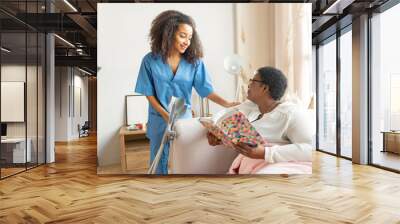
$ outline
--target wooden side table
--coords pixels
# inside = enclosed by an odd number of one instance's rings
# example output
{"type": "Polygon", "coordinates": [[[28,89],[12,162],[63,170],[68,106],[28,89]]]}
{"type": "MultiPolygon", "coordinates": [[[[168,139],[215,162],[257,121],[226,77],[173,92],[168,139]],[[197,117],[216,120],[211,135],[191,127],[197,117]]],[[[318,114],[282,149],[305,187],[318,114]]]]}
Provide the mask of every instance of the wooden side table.
{"type": "Polygon", "coordinates": [[[400,132],[398,131],[384,131],[380,133],[383,133],[383,151],[381,152],[390,152],[398,154],[400,154],[400,132]]]}
{"type": "Polygon", "coordinates": [[[137,170],[143,172],[148,166],[148,161],[150,156],[149,147],[149,141],[146,137],[146,127],[143,128],[143,130],[127,130],[126,126],[120,127],[120,149],[121,167],[123,172],[133,170],[137,170]]]}

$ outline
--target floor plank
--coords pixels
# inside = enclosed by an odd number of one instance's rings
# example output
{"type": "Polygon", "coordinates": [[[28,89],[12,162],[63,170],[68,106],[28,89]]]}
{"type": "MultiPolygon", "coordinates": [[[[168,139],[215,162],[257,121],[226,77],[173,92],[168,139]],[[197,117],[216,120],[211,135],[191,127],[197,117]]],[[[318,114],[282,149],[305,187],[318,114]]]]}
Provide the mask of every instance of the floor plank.
{"type": "Polygon", "coordinates": [[[318,152],[314,152],[313,175],[305,175],[281,176],[277,175],[253,176],[244,175],[239,177],[225,176],[148,177],[144,176],[98,176],[96,164],[96,139],[94,136],[65,144],[56,144],[56,163],[37,168],[0,181],[0,223],[153,223],[400,223],[400,179],[400,175],[373,167],[353,164],[349,161],[318,152]]]}

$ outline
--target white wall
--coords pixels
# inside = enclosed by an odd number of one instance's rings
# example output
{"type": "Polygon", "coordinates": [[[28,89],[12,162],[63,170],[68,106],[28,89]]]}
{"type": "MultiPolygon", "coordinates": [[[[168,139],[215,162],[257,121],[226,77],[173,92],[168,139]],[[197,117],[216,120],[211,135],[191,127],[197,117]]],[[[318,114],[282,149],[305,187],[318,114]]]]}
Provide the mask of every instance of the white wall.
{"type": "MultiPolygon", "coordinates": [[[[175,9],[192,16],[195,21],[204,49],[205,54],[204,61],[210,73],[216,92],[228,100],[233,100],[235,88],[234,77],[225,72],[223,66],[223,59],[234,52],[234,19],[233,4],[187,4],[98,4],[98,65],[101,69],[98,73],[98,103],[97,107],[98,117],[98,160],[100,166],[118,163],[120,159],[118,131],[124,123],[124,96],[133,93],[141,60],[150,49],[148,38],[151,22],[160,12],[170,9],[175,9]]],[[[215,112],[222,108],[210,102],[210,113],[215,112]]]]}
{"type": "MultiPolygon", "coordinates": [[[[1,65],[1,81],[14,81],[23,82],[27,83],[25,79],[27,74],[30,87],[32,86],[36,86],[36,80],[34,80],[32,76],[36,76],[36,66],[29,66],[25,67],[25,65],[11,64],[6,65],[1,65]]],[[[36,134],[36,121],[37,117],[36,112],[36,88],[27,88],[27,103],[30,108],[27,108],[28,132],[28,138],[32,132],[36,134]],[[34,104],[30,103],[34,102],[34,104]]],[[[7,135],[10,137],[21,137],[25,136],[25,130],[26,122],[9,122],[7,129],[7,135]]],[[[7,110],[7,108],[1,108],[1,110],[7,110]]]]}
{"type": "Polygon", "coordinates": [[[78,124],[83,125],[84,122],[88,120],[88,78],[81,72],[75,68],[67,67],[56,67],[55,87],[55,141],[67,141],[79,138],[78,128],[77,128],[78,124]],[[78,102],[77,91],[75,91],[80,89],[81,99],[81,103],[78,102]],[[80,104],[82,107],[82,113],[79,113],[79,108],[76,106],[80,104]]]}
{"type": "MultiPolygon", "coordinates": [[[[44,127],[45,124],[44,119],[44,84],[43,80],[44,76],[41,66],[33,66],[29,65],[27,66],[19,64],[3,64],[1,67],[1,81],[12,81],[25,82],[26,88],[26,107],[22,105],[22,113],[26,112],[26,121],[22,122],[7,122],[7,137],[25,137],[25,135],[29,138],[31,143],[30,147],[32,152],[32,161],[36,162],[37,154],[39,152],[39,164],[44,162],[44,153],[45,147],[44,136],[45,132],[44,127]]],[[[1,110],[13,110],[10,108],[2,107],[1,110]]],[[[2,98],[7,96],[2,95],[2,98]]]]}
{"type": "Polygon", "coordinates": [[[81,76],[84,74],[79,71],[75,70],[74,81],[75,93],[74,91],[75,97],[74,95],[75,102],[74,100],[75,105],[74,107],[75,113],[73,113],[72,126],[72,131],[71,133],[74,139],[79,137],[79,133],[77,128],[78,124],[83,125],[85,121],[88,121],[88,77],[86,76],[81,76]],[[79,99],[77,90],[80,90],[80,99],[79,99]]]}
{"type": "Polygon", "coordinates": [[[68,67],[56,67],[55,70],[55,127],[55,141],[68,141],[68,122],[67,124],[69,114],[68,113],[68,90],[69,80],[68,71],[68,67]]]}
{"type": "MultiPolygon", "coordinates": [[[[2,65],[1,68],[1,80],[4,81],[21,81],[26,83],[26,68],[27,70],[30,75],[33,68],[31,66],[25,67],[25,65],[11,64],[8,65],[2,65]]],[[[10,137],[24,137],[25,135],[26,122],[13,122],[12,123],[8,123],[7,128],[7,136],[10,137]]],[[[1,108],[1,110],[5,110],[8,108],[1,108]]]]}

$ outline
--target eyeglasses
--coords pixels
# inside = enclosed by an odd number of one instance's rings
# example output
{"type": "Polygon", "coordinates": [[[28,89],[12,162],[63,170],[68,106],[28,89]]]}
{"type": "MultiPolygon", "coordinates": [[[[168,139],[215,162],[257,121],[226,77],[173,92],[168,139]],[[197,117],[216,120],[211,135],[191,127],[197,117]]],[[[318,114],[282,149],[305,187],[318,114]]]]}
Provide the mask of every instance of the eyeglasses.
{"type": "Polygon", "coordinates": [[[254,79],[249,79],[249,83],[256,82],[265,83],[263,81],[254,79]]]}

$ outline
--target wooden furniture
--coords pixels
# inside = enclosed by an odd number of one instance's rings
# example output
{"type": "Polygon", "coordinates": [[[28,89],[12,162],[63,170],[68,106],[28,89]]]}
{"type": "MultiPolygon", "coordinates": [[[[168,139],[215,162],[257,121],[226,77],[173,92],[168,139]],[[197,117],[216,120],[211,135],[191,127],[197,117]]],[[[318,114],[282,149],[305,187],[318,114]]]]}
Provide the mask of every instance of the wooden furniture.
{"type": "Polygon", "coordinates": [[[398,131],[385,131],[380,133],[383,133],[383,151],[381,152],[390,152],[398,154],[400,154],[400,132],[398,131]]]}
{"type": "Polygon", "coordinates": [[[120,128],[120,145],[121,167],[123,172],[135,170],[139,172],[144,174],[146,170],[149,167],[148,162],[150,156],[149,153],[149,141],[146,137],[146,127],[143,128],[143,130],[127,130],[126,125],[120,128]]]}

